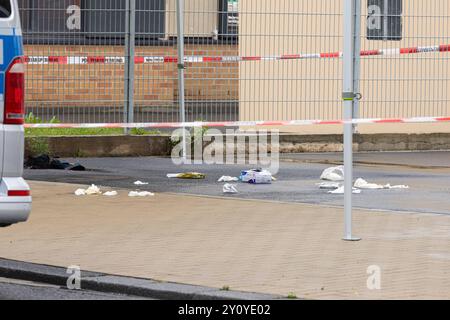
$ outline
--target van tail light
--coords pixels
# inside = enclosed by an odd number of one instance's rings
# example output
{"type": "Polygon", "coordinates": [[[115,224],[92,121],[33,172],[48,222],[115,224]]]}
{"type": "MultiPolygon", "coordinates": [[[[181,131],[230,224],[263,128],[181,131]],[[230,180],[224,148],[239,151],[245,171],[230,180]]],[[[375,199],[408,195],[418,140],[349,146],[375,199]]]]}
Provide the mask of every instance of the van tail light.
{"type": "Polygon", "coordinates": [[[24,99],[25,83],[25,66],[23,57],[19,57],[14,60],[5,75],[5,96],[4,119],[4,124],[15,125],[24,125],[25,109],[24,99]]]}
{"type": "Polygon", "coordinates": [[[8,196],[11,197],[27,197],[31,195],[31,192],[28,190],[9,190],[8,192],[8,196]]]}

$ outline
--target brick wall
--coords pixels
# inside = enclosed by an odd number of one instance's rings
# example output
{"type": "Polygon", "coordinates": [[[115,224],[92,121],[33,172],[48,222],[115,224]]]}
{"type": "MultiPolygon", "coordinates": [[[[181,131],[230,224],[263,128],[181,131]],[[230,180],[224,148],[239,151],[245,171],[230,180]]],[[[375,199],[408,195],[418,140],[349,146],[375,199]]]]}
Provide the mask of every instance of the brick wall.
{"type": "MultiPolygon", "coordinates": [[[[28,107],[54,108],[75,107],[90,107],[97,106],[118,107],[123,105],[124,80],[124,65],[116,65],[95,64],[87,65],[67,65],[52,64],[48,65],[27,65],[27,88],[26,99],[28,107]]],[[[186,101],[239,101],[239,68],[238,63],[188,63],[186,74],[186,101]]],[[[148,64],[136,66],[135,85],[135,98],[137,106],[173,106],[178,98],[177,67],[175,63],[168,64],[148,64]]],[[[27,45],[24,53],[29,56],[124,56],[124,50],[121,46],[55,46],[27,45]]],[[[231,45],[186,45],[186,55],[238,55],[238,47],[231,45]]],[[[136,47],[137,56],[177,56],[176,47],[156,47],[136,47]]]]}

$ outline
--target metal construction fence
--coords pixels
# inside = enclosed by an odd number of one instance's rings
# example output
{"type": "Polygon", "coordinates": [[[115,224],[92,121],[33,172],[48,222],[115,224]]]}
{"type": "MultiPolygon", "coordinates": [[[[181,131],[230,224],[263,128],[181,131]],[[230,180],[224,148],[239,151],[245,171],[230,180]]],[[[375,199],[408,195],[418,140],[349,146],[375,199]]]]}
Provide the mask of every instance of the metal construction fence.
{"type": "MultiPolygon", "coordinates": [[[[55,117],[64,123],[179,122],[181,105],[179,74],[182,67],[186,121],[249,121],[342,120],[342,92],[344,37],[344,1],[326,0],[184,0],[184,14],[177,16],[177,0],[51,0],[39,1],[19,0],[24,31],[25,50],[27,57],[27,110],[45,121],[55,117]],[[184,38],[184,63],[178,63],[178,40],[184,38]],[[181,23],[184,30],[182,36],[177,33],[181,23]]],[[[353,118],[383,118],[444,117],[450,115],[449,97],[450,51],[450,3],[446,0],[354,0],[354,43],[355,57],[353,61],[354,91],[357,95],[353,118]]]]}
{"type": "MultiPolygon", "coordinates": [[[[352,233],[353,141],[354,125],[370,123],[450,123],[449,89],[450,59],[450,2],[446,0],[134,0],[62,0],[29,1],[20,2],[27,56],[27,109],[45,122],[54,117],[63,123],[50,125],[38,124],[27,127],[139,127],[154,128],[204,126],[240,127],[263,126],[290,127],[323,124],[344,125],[345,201],[345,240],[357,240],[352,233]]],[[[183,157],[187,149],[183,138],[183,157]]]]}

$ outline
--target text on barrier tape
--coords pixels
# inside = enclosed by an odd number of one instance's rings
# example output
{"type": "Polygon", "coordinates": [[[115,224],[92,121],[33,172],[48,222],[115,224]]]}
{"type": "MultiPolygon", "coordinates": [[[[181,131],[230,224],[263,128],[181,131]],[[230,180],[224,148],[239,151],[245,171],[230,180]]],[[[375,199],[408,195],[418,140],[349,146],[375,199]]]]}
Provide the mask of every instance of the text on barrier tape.
{"type": "MultiPolygon", "coordinates": [[[[334,59],[343,57],[343,52],[333,52],[331,53],[301,54],[270,56],[189,56],[185,57],[184,62],[189,63],[209,63],[214,62],[218,63],[262,61],[304,60],[309,59],[334,59]]],[[[61,64],[65,65],[95,64],[125,64],[126,58],[122,56],[27,56],[25,61],[29,64],[61,64]]],[[[365,50],[361,51],[361,57],[376,56],[386,56],[441,52],[450,52],[450,44],[443,45],[420,47],[404,48],[369,50],[365,50]]],[[[134,58],[136,64],[173,63],[178,63],[178,58],[173,56],[138,56],[134,58]]]]}

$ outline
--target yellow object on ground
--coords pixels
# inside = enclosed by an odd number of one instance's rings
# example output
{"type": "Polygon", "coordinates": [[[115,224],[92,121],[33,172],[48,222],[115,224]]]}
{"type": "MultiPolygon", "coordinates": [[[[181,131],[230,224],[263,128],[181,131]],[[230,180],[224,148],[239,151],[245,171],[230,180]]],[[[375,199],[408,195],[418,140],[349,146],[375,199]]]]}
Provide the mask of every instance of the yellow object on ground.
{"type": "Polygon", "coordinates": [[[206,177],[206,175],[201,173],[193,172],[185,172],[187,173],[169,174],[166,176],[169,178],[188,179],[205,179],[206,177]]]}

